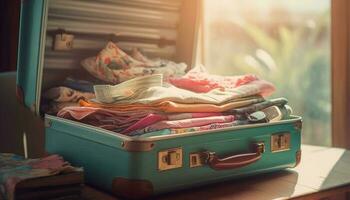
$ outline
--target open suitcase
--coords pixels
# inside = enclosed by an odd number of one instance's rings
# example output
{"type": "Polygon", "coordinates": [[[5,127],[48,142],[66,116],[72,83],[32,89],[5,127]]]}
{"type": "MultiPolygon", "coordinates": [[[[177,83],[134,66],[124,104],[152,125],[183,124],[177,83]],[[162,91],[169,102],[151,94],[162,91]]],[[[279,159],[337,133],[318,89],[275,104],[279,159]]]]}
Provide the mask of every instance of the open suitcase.
{"type": "Polygon", "coordinates": [[[90,184],[118,195],[135,198],[222,181],[234,178],[268,172],[296,166],[300,162],[301,117],[291,115],[290,119],[271,123],[246,125],[216,130],[182,134],[159,136],[137,139],[85,124],[40,113],[40,101],[41,91],[56,83],[68,74],[78,70],[79,62],[85,55],[80,55],[79,52],[94,53],[105,44],[108,33],[117,32],[121,34],[117,39],[125,42],[125,49],[131,43],[142,45],[151,53],[185,62],[190,65],[194,62],[196,45],[200,0],[183,1],[179,0],[158,1],[154,0],[145,1],[141,0],[102,0],[98,1],[74,0],[22,0],[20,31],[17,86],[18,98],[37,115],[44,115],[47,152],[59,154],[76,166],[83,166],[86,173],[86,180],[90,184]],[[74,33],[76,51],[52,51],[52,40],[57,30],[74,33]]]}

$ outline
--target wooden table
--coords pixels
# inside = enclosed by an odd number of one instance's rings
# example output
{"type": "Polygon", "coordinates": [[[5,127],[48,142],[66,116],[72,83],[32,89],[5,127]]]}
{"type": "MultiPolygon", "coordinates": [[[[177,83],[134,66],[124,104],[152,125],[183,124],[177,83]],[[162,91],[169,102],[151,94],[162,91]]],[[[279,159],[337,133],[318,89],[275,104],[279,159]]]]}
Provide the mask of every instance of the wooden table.
{"type": "MultiPolygon", "coordinates": [[[[350,199],[350,152],[343,149],[303,145],[302,148],[302,160],[300,165],[296,168],[268,174],[263,174],[258,176],[245,178],[241,179],[207,186],[195,189],[175,192],[159,196],[151,199],[168,200],[172,200],[179,199],[183,200],[190,199],[196,199],[200,200],[205,199],[218,199],[223,200],[242,199],[246,200],[255,199],[261,200],[266,199],[313,199],[346,200],[350,199]]],[[[114,197],[91,188],[92,187],[86,187],[83,192],[83,198],[91,200],[103,199],[106,200],[113,200],[118,199],[114,197]]]]}

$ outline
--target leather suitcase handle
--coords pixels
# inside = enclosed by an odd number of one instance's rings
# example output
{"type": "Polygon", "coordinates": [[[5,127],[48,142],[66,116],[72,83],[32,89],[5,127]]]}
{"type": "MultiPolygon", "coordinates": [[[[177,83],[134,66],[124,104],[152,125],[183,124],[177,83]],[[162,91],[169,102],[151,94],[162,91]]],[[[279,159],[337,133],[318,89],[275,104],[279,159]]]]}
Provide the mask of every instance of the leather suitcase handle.
{"type": "Polygon", "coordinates": [[[225,157],[223,158],[219,158],[216,154],[215,152],[203,152],[206,154],[207,158],[206,162],[212,169],[219,170],[235,169],[238,168],[251,164],[257,161],[261,158],[265,148],[264,143],[257,143],[255,144],[254,145],[254,152],[250,153],[239,154],[225,157]]]}

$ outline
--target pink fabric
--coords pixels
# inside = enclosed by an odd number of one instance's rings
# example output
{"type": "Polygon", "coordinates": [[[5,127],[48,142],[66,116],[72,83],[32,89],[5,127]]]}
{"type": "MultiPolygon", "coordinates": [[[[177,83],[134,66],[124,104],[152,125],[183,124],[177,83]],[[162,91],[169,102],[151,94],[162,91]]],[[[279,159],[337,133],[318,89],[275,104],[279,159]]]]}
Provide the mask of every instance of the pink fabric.
{"type": "Polygon", "coordinates": [[[166,121],[166,120],[158,122],[149,126],[144,129],[144,132],[150,132],[169,128],[173,129],[174,128],[184,128],[202,126],[215,123],[224,123],[231,122],[235,119],[233,115],[228,115],[226,116],[215,116],[199,118],[188,119],[176,120],[170,120],[166,121]]]}
{"type": "Polygon", "coordinates": [[[64,161],[62,157],[58,155],[54,154],[47,157],[43,158],[42,159],[33,161],[28,163],[33,169],[44,169],[57,170],[61,168],[62,168],[62,166],[68,165],[68,162],[64,161]]]}
{"type": "Polygon", "coordinates": [[[179,78],[174,77],[169,79],[169,82],[177,87],[188,90],[200,93],[205,93],[218,88],[223,91],[229,90],[243,85],[247,85],[252,83],[257,84],[263,84],[263,90],[258,92],[263,96],[266,96],[271,94],[275,90],[274,86],[270,83],[266,81],[260,79],[256,76],[250,74],[238,76],[225,76],[215,75],[209,74],[202,66],[198,66],[191,70],[185,75],[179,78]]]}
{"type": "Polygon", "coordinates": [[[149,110],[125,111],[118,111],[107,109],[102,108],[86,107],[66,107],[58,112],[57,116],[60,117],[73,120],[78,121],[109,130],[118,130],[116,129],[122,130],[139,121],[147,116],[152,113],[155,113],[155,111],[149,110]]]}
{"type": "Polygon", "coordinates": [[[157,122],[164,120],[178,120],[196,118],[200,118],[212,116],[219,116],[223,114],[219,113],[181,113],[179,114],[172,114],[168,115],[162,114],[150,114],[144,118],[134,124],[123,131],[120,133],[125,134],[127,134],[132,132],[136,130],[142,129],[157,122]]]}
{"type": "Polygon", "coordinates": [[[159,121],[167,119],[165,115],[149,114],[149,115],[137,122],[121,132],[123,134],[127,134],[133,131],[147,127],[147,126],[155,123],[159,121]]]}

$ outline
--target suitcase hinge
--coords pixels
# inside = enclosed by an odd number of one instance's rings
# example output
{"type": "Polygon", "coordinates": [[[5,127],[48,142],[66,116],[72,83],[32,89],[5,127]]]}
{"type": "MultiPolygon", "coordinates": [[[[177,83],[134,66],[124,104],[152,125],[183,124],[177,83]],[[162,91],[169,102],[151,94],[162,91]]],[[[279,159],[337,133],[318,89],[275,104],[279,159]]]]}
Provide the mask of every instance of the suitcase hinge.
{"type": "Polygon", "coordinates": [[[149,141],[123,141],[122,143],[121,141],[121,145],[126,151],[133,152],[140,152],[151,151],[153,148],[155,144],[153,142],[149,141]]]}
{"type": "Polygon", "coordinates": [[[302,121],[300,121],[302,120],[298,121],[294,124],[294,128],[299,131],[301,131],[302,127],[302,121]]]}
{"type": "Polygon", "coordinates": [[[299,165],[301,161],[301,150],[298,150],[296,153],[296,162],[294,166],[292,167],[295,167],[299,165]]]}
{"type": "Polygon", "coordinates": [[[30,107],[31,112],[36,113],[36,104],[34,102],[30,107]]]}
{"type": "Polygon", "coordinates": [[[20,104],[24,105],[24,95],[23,90],[21,86],[17,85],[16,88],[16,95],[17,99],[20,103],[20,104]]]}
{"type": "Polygon", "coordinates": [[[50,128],[52,124],[52,121],[48,119],[45,119],[45,126],[46,128],[50,128]]]}

